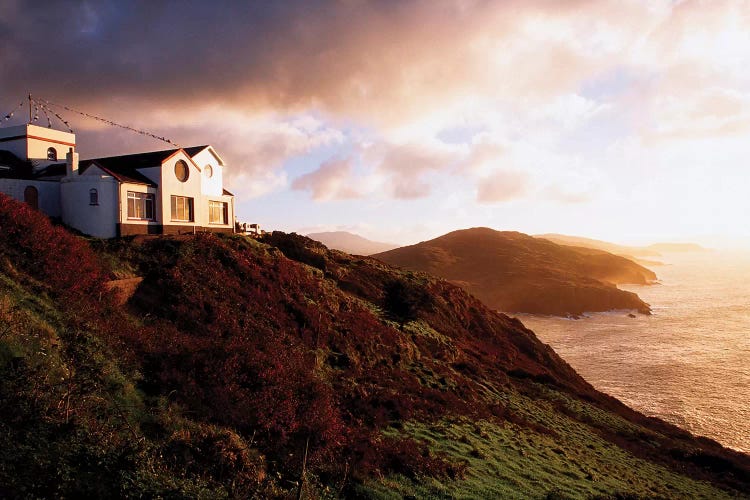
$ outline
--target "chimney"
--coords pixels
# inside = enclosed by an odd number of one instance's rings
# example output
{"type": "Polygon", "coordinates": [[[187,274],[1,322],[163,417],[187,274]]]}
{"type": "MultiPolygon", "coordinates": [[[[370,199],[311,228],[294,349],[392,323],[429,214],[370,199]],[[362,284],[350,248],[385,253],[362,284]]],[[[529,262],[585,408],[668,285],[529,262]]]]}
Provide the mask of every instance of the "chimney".
{"type": "Polygon", "coordinates": [[[66,154],[66,164],[67,162],[66,170],[67,176],[78,175],[79,159],[79,154],[73,151],[72,146],[66,154]]]}

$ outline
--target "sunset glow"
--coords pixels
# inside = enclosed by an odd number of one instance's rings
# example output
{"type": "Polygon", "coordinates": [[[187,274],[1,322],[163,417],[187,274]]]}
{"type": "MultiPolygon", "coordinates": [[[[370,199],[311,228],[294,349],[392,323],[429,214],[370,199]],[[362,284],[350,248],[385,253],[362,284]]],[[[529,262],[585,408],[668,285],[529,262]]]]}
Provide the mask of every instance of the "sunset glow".
{"type": "MultiPolygon", "coordinates": [[[[694,241],[710,246],[750,245],[748,161],[750,140],[750,2],[741,0],[691,1],[453,1],[378,2],[354,1],[254,3],[238,10],[235,3],[182,2],[178,5],[110,2],[45,3],[45,8],[30,8],[25,1],[0,2],[0,106],[9,110],[29,93],[166,136],[182,145],[213,144],[229,164],[227,185],[237,196],[238,217],[270,229],[301,232],[346,229],[376,240],[410,244],[460,228],[482,226],[526,232],[575,234],[626,243],[673,240],[694,241]]],[[[82,158],[164,148],[157,141],[68,115],[77,135],[82,158]]]]}

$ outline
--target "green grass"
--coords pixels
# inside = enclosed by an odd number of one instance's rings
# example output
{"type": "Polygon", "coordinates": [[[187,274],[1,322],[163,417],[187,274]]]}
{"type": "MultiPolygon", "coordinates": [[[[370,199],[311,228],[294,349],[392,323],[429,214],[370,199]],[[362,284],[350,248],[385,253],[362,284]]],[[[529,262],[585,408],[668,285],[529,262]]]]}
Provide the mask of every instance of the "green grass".
{"type": "Polygon", "coordinates": [[[388,430],[391,435],[402,433],[428,444],[432,451],[445,454],[450,460],[467,464],[465,476],[462,480],[441,480],[426,478],[415,481],[400,475],[390,476],[363,484],[360,494],[373,498],[447,498],[470,499],[505,498],[589,498],[625,495],[648,498],[695,498],[716,499],[732,497],[706,483],[696,481],[656,464],[642,460],[597,436],[586,425],[568,418],[552,415],[541,405],[536,408],[548,417],[538,419],[551,425],[556,435],[541,434],[514,424],[501,425],[487,421],[472,422],[464,420],[429,425],[417,422],[406,422],[402,430],[388,430]]]}

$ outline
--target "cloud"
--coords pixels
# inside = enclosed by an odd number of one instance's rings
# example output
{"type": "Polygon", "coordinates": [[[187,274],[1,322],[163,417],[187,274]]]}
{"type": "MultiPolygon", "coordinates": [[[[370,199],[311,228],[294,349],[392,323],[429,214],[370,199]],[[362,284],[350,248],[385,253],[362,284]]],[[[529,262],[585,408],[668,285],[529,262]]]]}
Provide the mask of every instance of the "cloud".
{"type": "Polygon", "coordinates": [[[746,95],[722,89],[708,89],[691,96],[691,100],[676,102],[676,98],[661,98],[655,104],[655,114],[659,117],[655,127],[651,132],[651,138],[659,139],[690,138],[732,135],[746,132],[750,127],[750,92],[746,95]]]}
{"type": "Polygon", "coordinates": [[[574,204],[585,203],[592,200],[592,196],[590,192],[582,190],[575,190],[567,189],[558,185],[552,185],[544,189],[542,193],[543,198],[565,204],[574,204]]]}
{"type": "Polygon", "coordinates": [[[231,181],[227,183],[231,188],[231,192],[243,200],[259,197],[280,190],[288,185],[288,181],[286,172],[273,172],[257,173],[250,175],[242,171],[232,176],[231,181]]]}
{"type": "Polygon", "coordinates": [[[461,169],[471,174],[480,174],[493,171],[497,164],[510,148],[506,141],[497,139],[487,132],[483,132],[473,137],[467,154],[461,164],[461,169]]]}
{"type": "Polygon", "coordinates": [[[411,200],[429,196],[432,192],[431,183],[428,179],[436,177],[451,170],[461,159],[460,147],[433,140],[428,140],[421,142],[413,142],[402,144],[396,144],[385,141],[378,142],[363,149],[362,156],[364,163],[371,166],[377,175],[387,187],[387,194],[397,199],[411,200]]]}
{"type": "Polygon", "coordinates": [[[342,1],[222,3],[210,4],[196,0],[179,2],[92,2],[80,0],[45,2],[44,8],[18,8],[19,2],[4,2],[1,47],[4,67],[3,97],[15,99],[29,91],[121,117],[135,111],[223,103],[248,111],[324,109],[382,125],[407,122],[436,107],[448,107],[468,96],[480,96],[483,102],[531,104],[536,99],[551,99],[574,92],[582,80],[623,61],[646,69],[670,66],[680,60],[702,67],[721,68],[739,74],[747,61],[748,18],[743,0],[711,2],[629,2],[598,0],[551,2],[539,0],[510,0],[502,2],[417,0],[405,2],[342,1]],[[130,100],[129,110],[112,107],[112,95],[130,100]]]}
{"type": "MultiPolygon", "coordinates": [[[[573,1],[561,6],[542,1],[470,2],[433,1],[389,2],[256,2],[247,4],[191,2],[92,2],[48,1],[43,8],[8,9],[3,48],[11,56],[5,72],[14,77],[3,83],[8,96],[25,94],[30,85],[43,96],[119,116],[152,108],[196,107],[221,102],[246,110],[281,110],[298,112],[316,107],[380,124],[405,122],[435,106],[447,106],[467,95],[499,96],[511,100],[526,96],[557,94],[562,89],[573,90],[580,78],[602,63],[603,57],[579,41],[589,34],[565,26],[574,22],[584,28],[600,13],[594,1],[573,1]],[[126,111],[110,104],[112,95],[130,99],[132,105],[126,111]]],[[[600,33],[611,27],[598,24],[600,33]]]]}
{"type": "Polygon", "coordinates": [[[292,182],[292,189],[299,190],[310,191],[314,200],[318,201],[355,199],[362,197],[362,193],[353,185],[355,181],[352,174],[352,167],[349,160],[330,160],[320,166],[317,170],[299,177],[292,182]]]}
{"type": "MultiPolygon", "coordinates": [[[[465,0],[256,2],[242,3],[189,0],[178,2],[59,0],[33,8],[18,0],[0,1],[0,105],[10,108],[29,92],[99,115],[160,134],[186,145],[211,142],[229,162],[228,181],[253,196],[289,187],[288,162],[311,155],[306,168],[342,151],[360,170],[355,192],[348,191],[353,173],[325,164],[303,183],[316,201],[361,196],[410,200],[428,197],[446,185],[477,186],[477,199],[485,204],[527,195],[531,176],[548,175],[546,196],[565,203],[586,197],[569,187],[559,166],[527,159],[542,150],[550,159],[565,155],[564,147],[594,155],[614,142],[636,136],[639,149],[632,154],[639,163],[668,142],[725,137],[750,130],[750,18],[747,0],[641,2],[614,0],[508,0],[500,2],[465,0]],[[457,126],[470,133],[451,144],[441,141],[439,133],[457,126]],[[588,93],[591,81],[618,91],[588,93]],[[508,164],[529,166],[527,175],[505,168],[508,164]]],[[[86,155],[116,154],[161,147],[61,111],[75,126],[86,155]]],[[[647,166],[627,165],[624,175],[647,166]]],[[[581,160],[595,165],[597,156],[581,160]]]]}
{"type": "Polygon", "coordinates": [[[528,179],[527,175],[521,172],[508,170],[495,171],[491,176],[481,179],[477,187],[477,201],[481,203],[490,203],[507,202],[525,195],[528,191],[528,179]]]}

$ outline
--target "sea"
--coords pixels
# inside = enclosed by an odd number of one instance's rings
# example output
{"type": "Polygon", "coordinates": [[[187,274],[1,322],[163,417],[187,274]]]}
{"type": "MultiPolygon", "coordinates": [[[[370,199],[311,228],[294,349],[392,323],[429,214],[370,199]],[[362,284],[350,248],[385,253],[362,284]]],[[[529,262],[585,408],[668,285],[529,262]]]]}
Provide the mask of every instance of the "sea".
{"type": "Polygon", "coordinates": [[[750,252],[742,254],[713,251],[704,253],[666,254],[659,258],[665,265],[649,267],[657,273],[660,283],[648,286],[619,286],[636,293],[651,306],[653,314],[628,317],[629,311],[615,311],[589,314],[578,320],[534,315],[516,315],[544,342],[548,344],[593,386],[647,415],[659,417],[693,433],[711,438],[730,448],[750,454],[750,252]]]}

